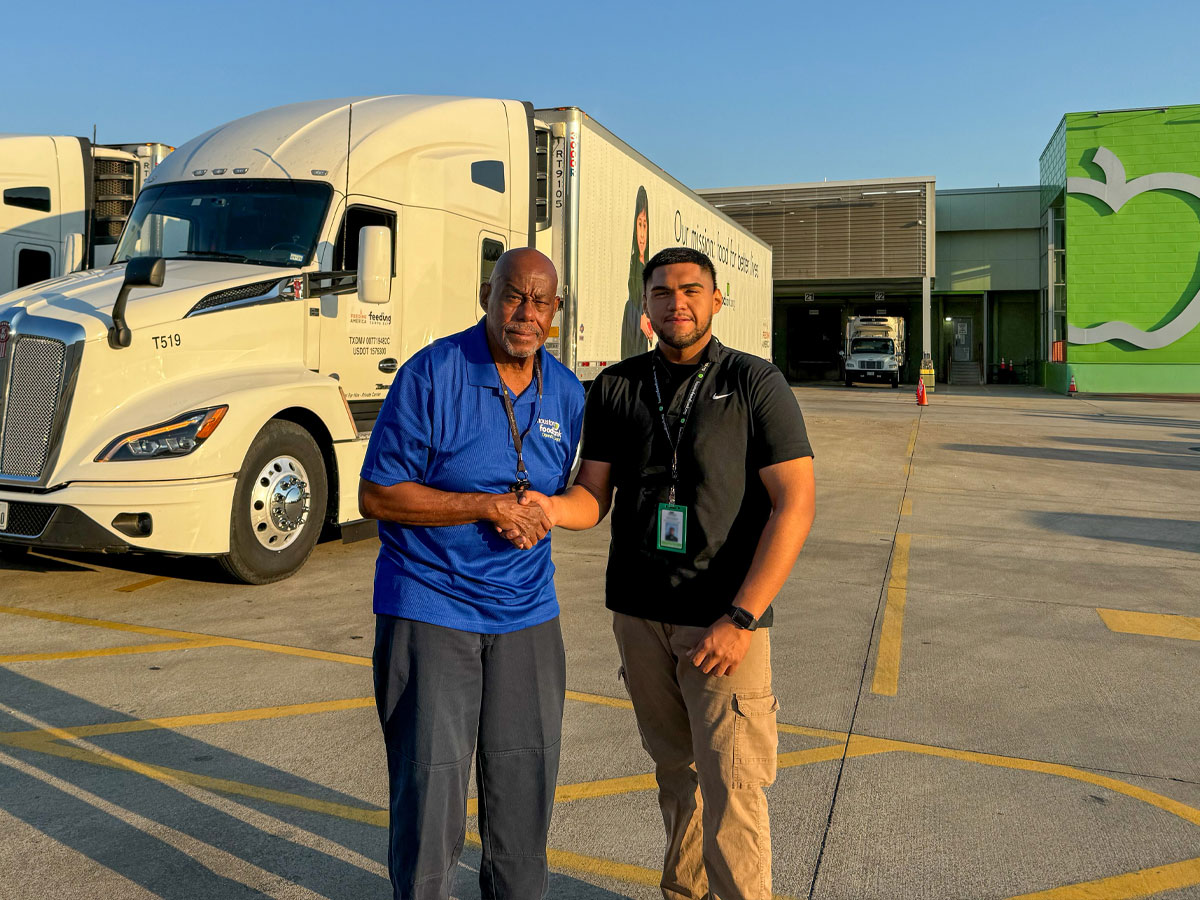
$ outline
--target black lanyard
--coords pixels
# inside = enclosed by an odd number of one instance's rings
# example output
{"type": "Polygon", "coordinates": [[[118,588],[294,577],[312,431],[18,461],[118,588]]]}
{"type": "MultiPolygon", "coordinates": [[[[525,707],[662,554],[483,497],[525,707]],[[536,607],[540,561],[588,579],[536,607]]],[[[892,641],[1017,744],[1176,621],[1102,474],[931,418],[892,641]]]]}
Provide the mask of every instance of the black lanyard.
{"type": "Polygon", "coordinates": [[[522,453],[523,442],[535,422],[540,416],[543,387],[542,372],[538,355],[534,355],[534,371],[537,387],[537,406],[530,422],[523,433],[519,431],[515,415],[514,406],[497,365],[500,390],[509,424],[517,459],[517,479],[509,488],[509,492],[520,492],[530,487],[530,481],[527,475],[522,453]]]}
{"type": "Polygon", "coordinates": [[[671,482],[668,503],[675,504],[675,488],[678,478],[678,450],[686,425],[688,415],[693,405],[703,378],[712,364],[710,360],[704,364],[692,379],[692,385],[680,414],[679,428],[676,437],[672,439],[667,421],[657,373],[657,361],[652,361],[653,383],[662,427],[672,450],[671,482]]]}

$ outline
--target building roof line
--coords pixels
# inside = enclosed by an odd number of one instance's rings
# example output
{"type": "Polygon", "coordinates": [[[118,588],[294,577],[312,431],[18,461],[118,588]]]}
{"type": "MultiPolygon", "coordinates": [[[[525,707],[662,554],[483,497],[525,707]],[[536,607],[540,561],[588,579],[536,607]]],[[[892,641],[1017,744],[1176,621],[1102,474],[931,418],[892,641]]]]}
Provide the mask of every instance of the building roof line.
{"type": "Polygon", "coordinates": [[[695,190],[698,194],[753,192],[796,189],[806,189],[824,187],[855,186],[922,183],[935,184],[935,176],[915,176],[913,177],[901,177],[843,180],[781,184],[704,188],[695,190]]]}

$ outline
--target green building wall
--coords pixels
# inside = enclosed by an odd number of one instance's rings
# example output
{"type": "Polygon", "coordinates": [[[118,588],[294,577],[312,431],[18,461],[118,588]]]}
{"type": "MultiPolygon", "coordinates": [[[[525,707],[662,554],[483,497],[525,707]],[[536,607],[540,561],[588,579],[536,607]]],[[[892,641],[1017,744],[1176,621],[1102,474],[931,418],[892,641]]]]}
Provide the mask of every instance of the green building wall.
{"type": "MultiPolygon", "coordinates": [[[[1074,374],[1079,391],[1113,393],[1200,393],[1200,326],[1162,347],[1148,350],[1120,338],[1097,343],[1073,343],[1079,329],[1092,329],[1109,322],[1123,322],[1152,334],[1186,311],[1200,290],[1200,197],[1179,189],[1153,189],[1131,196],[1115,212],[1105,200],[1082,192],[1078,178],[1106,184],[1106,174],[1094,159],[1100,147],[1108,150],[1123,164],[1126,182],[1158,172],[1200,176],[1200,105],[1122,112],[1074,113],[1064,116],[1065,141],[1052,141],[1046,152],[1056,157],[1059,146],[1065,154],[1066,192],[1060,199],[1065,220],[1066,313],[1069,332],[1065,367],[1047,373],[1048,386],[1064,386],[1074,374]]],[[[1043,159],[1043,171],[1058,169],[1058,160],[1043,159]]]]}

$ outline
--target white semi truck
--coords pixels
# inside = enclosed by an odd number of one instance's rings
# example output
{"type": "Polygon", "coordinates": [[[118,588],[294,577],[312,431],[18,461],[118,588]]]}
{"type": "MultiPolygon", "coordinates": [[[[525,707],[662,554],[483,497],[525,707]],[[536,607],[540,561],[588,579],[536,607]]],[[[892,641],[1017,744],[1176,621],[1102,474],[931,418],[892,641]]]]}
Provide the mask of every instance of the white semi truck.
{"type": "Polygon", "coordinates": [[[33,135],[0,135],[0,294],[67,273],[108,264],[141,185],[154,167],[174,149],[162,143],[98,145],[80,137],[33,135]]]}
{"type": "Polygon", "coordinates": [[[893,388],[898,388],[905,357],[904,318],[883,316],[853,316],[847,320],[845,346],[841,353],[844,363],[845,386],[850,387],[856,382],[889,382],[893,388]]]}
{"type": "Polygon", "coordinates": [[[633,296],[646,258],[662,247],[684,244],[709,252],[728,302],[716,319],[716,332],[729,346],[771,357],[771,249],[574,108],[537,111],[518,101],[412,96],[294,103],[218,127],[174,151],[148,176],[108,267],[65,275],[0,297],[0,545],[211,556],[244,582],[265,583],[289,576],[303,564],[325,525],[341,525],[343,538],[374,529],[360,520],[355,489],[369,434],[397,367],[420,347],[478,321],[478,286],[505,248],[535,245],[555,260],[565,303],[546,346],[586,381],[626,354],[646,349],[633,296]]]}

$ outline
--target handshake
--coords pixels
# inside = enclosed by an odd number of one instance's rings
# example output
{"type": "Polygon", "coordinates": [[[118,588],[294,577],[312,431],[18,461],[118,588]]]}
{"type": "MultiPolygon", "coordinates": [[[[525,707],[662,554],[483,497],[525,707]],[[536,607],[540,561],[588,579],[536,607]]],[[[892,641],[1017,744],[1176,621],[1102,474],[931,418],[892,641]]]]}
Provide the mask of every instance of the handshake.
{"type": "Polygon", "coordinates": [[[499,535],[519,549],[528,550],[549,533],[556,523],[555,499],[532,489],[496,495],[492,512],[488,518],[499,535]]]}

